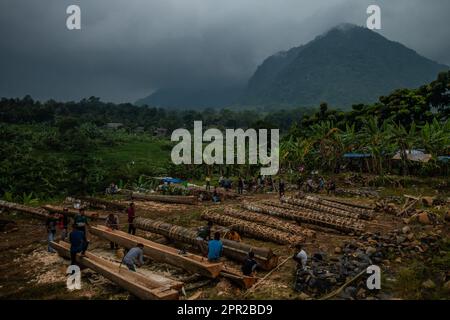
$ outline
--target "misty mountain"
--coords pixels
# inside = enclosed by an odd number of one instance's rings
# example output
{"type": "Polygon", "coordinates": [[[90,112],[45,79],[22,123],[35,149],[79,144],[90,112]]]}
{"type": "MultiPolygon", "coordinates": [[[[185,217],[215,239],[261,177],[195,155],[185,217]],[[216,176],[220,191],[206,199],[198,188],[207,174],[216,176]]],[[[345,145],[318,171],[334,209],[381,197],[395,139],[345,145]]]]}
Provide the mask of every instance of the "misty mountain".
{"type": "Polygon", "coordinates": [[[357,103],[368,103],[375,102],[379,97],[399,88],[413,88],[432,81],[440,71],[448,70],[448,66],[442,65],[421,56],[417,53],[401,44],[387,39],[379,34],[368,29],[349,24],[343,24],[334,28],[305,45],[281,52],[269,57],[259,66],[254,74],[250,79],[243,95],[239,101],[241,105],[253,105],[266,106],[270,105],[297,106],[310,106],[325,102],[333,106],[347,107],[357,103]]]}
{"type": "Polygon", "coordinates": [[[246,86],[235,86],[208,88],[172,88],[160,89],[147,97],[139,100],[135,103],[138,105],[146,105],[171,109],[193,109],[216,108],[221,108],[229,106],[236,103],[242,94],[246,86]]]}

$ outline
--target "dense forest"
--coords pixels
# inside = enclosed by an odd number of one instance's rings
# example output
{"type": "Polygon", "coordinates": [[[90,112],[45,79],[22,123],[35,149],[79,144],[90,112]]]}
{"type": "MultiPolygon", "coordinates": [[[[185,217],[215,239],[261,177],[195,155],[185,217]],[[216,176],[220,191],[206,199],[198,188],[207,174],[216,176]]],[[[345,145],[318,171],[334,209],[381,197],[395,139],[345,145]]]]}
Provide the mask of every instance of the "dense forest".
{"type": "MultiPolygon", "coordinates": [[[[358,152],[371,155],[364,170],[380,175],[393,171],[390,160],[397,151],[401,154],[400,174],[442,175],[448,164],[437,157],[450,155],[450,72],[439,74],[436,80],[417,89],[399,89],[387,96],[380,97],[377,103],[369,105],[354,105],[351,111],[330,110],[325,102],[317,110],[296,109],[261,112],[254,110],[235,111],[206,109],[202,111],[172,111],[146,106],[106,103],[95,97],[84,99],[78,102],[35,101],[29,96],[19,99],[1,98],[0,103],[0,195],[7,199],[24,202],[72,194],[101,192],[112,180],[124,184],[140,184],[143,177],[155,175],[175,175],[185,178],[201,178],[206,171],[224,169],[220,167],[208,168],[200,166],[173,166],[169,156],[172,145],[167,137],[152,137],[156,128],[166,128],[168,133],[177,128],[192,128],[194,120],[202,120],[205,127],[229,128],[280,128],[282,135],[280,150],[282,173],[295,177],[296,170],[301,164],[308,169],[320,168],[324,172],[337,172],[341,166],[343,153],[358,152]],[[419,168],[408,160],[406,152],[413,149],[419,149],[432,155],[432,160],[419,168]],[[105,124],[119,122],[125,126],[119,130],[107,130],[105,124]]],[[[255,175],[258,168],[244,166],[226,167],[228,175],[255,175]]]]}

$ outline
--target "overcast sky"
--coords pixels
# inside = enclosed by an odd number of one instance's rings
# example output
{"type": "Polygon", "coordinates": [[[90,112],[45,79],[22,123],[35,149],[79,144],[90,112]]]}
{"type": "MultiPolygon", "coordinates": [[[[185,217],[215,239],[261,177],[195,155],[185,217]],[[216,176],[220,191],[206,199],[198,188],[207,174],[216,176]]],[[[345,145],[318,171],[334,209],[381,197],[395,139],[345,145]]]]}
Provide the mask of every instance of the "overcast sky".
{"type": "Polygon", "coordinates": [[[93,95],[112,102],[135,101],[162,87],[199,86],[244,83],[267,56],[306,43],[337,24],[346,22],[365,25],[368,4],[379,4],[382,10],[382,34],[392,40],[398,41],[432,59],[450,66],[450,30],[449,23],[450,1],[444,0],[225,0],[0,0],[0,96],[19,97],[29,94],[38,99],[76,100],[93,95]],[[82,31],[70,31],[66,29],[66,9],[71,3],[81,6],[82,31]]]}

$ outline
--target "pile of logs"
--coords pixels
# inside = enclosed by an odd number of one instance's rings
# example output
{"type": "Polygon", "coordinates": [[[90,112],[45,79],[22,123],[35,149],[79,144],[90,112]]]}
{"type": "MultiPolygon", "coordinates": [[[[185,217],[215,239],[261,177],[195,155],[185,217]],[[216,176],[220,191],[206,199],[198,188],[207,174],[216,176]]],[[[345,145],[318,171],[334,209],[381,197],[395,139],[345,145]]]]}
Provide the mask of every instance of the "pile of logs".
{"type": "Polygon", "coordinates": [[[311,197],[303,199],[296,198],[284,196],[280,200],[281,202],[286,203],[297,206],[300,208],[304,208],[334,215],[354,219],[358,219],[362,218],[362,214],[355,212],[350,212],[345,210],[334,208],[321,203],[320,199],[311,197]]]}
{"type": "Polygon", "coordinates": [[[290,219],[302,223],[306,223],[332,229],[346,233],[360,233],[364,231],[364,224],[357,220],[334,215],[297,207],[297,206],[288,204],[269,201],[265,201],[264,204],[259,204],[254,207],[259,212],[274,216],[290,219]]]}
{"type": "Polygon", "coordinates": [[[150,194],[145,194],[136,192],[132,192],[128,190],[123,190],[119,193],[127,194],[128,195],[133,199],[148,201],[161,202],[165,203],[182,204],[193,205],[197,203],[197,198],[193,196],[174,196],[170,195],[150,194]]]}
{"type": "Polygon", "coordinates": [[[230,208],[225,208],[224,213],[227,215],[235,217],[240,219],[249,220],[253,222],[259,223],[263,225],[296,235],[302,235],[306,237],[315,237],[315,232],[306,228],[302,227],[295,223],[280,218],[274,217],[269,217],[263,214],[257,213],[257,209],[253,211],[254,207],[252,203],[244,202],[241,205],[241,207],[248,210],[241,210],[230,208]]]}
{"type": "Polygon", "coordinates": [[[360,218],[366,220],[373,219],[374,215],[374,210],[361,207],[350,204],[345,204],[331,200],[321,198],[321,197],[306,196],[306,200],[337,209],[352,213],[357,213],[351,218],[360,218]]]}
{"type": "MultiPolygon", "coordinates": [[[[254,251],[256,260],[263,270],[271,270],[278,264],[278,257],[273,253],[271,249],[253,246],[240,242],[224,239],[222,239],[224,250],[223,252],[224,256],[237,261],[242,262],[246,259],[249,251],[254,251]]],[[[164,236],[172,240],[178,241],[193,245],[198,245],[197,232],[186,228],[161,221],[138,217],[134,221],[135,228],[159,234],[164,236]]]]}
{"type": "Polygon", "coordinates": [[[228,216],[226,215],[205,211],[201,217],[206,220],[225,226],[240,233],[260,240],[269,241],[280,244],[288,244],[293,245],[304,242],[304,237],[284,232],[274,228],[269,227],[253,222],[228,216]]]}
{"type": "Polygon", "coordinates": [[[126,210],[127,209],[127,205],[120,203],[107,200],[93,197],[85,196],[81,197],[77,197],[81,200],[88,202],[90,206],[95,207],[99,207],[111,210],[122,211],[126,210]]]}
{"type": "Polygon", "coordinates": [[[335,191],[336,194],[353,196],[368,197],[376,198],[379,197],[379,193],[378,192],[373,190],[357,189],[351,189],[337,188],[335,191]]]}

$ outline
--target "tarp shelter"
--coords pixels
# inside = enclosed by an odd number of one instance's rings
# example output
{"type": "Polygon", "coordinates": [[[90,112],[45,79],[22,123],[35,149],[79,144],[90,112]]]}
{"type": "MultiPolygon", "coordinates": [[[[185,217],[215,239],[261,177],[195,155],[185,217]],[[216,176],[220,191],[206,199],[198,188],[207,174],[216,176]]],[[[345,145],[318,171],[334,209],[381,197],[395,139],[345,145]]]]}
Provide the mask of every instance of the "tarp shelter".
{"type": "MultiPolygon", "coordinates": [[[[419,150],[406,150],[407,159],[411,161],[426,163],[430,161],[432,159],[432,155],[430,154],[426,154],[423,152],[419,150]]],[[[400,150],[394,156],[392,159],[395,160],[400,160],[402,159],[400,150]]]]}
{"type": "Polygon", "coordinates": [[[154,179],[161,180],[166,183],[181,184],[185,182],[186,181],[177,178],[167,177],[154,177],[154,179]]]}

